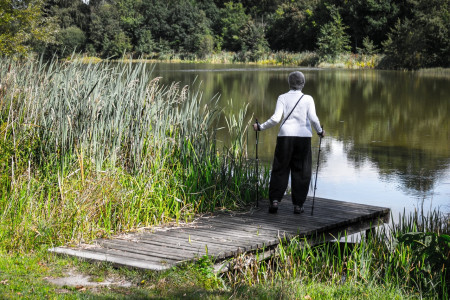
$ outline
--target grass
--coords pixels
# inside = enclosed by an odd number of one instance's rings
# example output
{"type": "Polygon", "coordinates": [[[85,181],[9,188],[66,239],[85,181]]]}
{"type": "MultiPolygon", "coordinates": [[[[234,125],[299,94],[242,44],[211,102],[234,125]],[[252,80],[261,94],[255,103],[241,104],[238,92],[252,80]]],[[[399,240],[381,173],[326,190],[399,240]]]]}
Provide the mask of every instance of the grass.
{"type": "MultiPolygon", "coordinates": [[[[185,55],[181,53],[172,52],[164,54],[156,54],[136,59],[126,56],[116,61],[123,62],[147,62],[198,63],[227,64],[244,64],[274,66],[299,66],[308,67],[331,68],[364,69],[373,69],[377,67],[383,56],[375,54],[371,55],[355,54],[345,53],[333,59],[327,59],[319,57],[317,53],[308,51],[297,53],[282,51],[277,52],[263,53],[255,55],[250,52],[222,52],[209,54],[205,57],[199,58],[194,55],[185,55]]],[[[85,57],[83,56],[74,60],[86,63],[93,63],[98,62],[99,58],[85,57]]]]}
{"type": "Polygon", "coordinates": [[[14,61],[3,57],[0,61],[1,83],[0,104],[0,296],[7,299],[22,298],[91,299],[199,298],[288,299],[367,298],[372,299],[445,298],[448,293],[450,245],[448,217],[436,212],[400,216],[401,221],[390,228],[382,227],[357,244],[343,243],[327,243],[312,245],[301,239],[282,241],[273,257],[259,262],[251,252],[236,259],[230,271],[222,275],[212,273],[212,262],[207,259],[162,273],[114,269],[108,264],[92,265],[72,259],[61,259],[45,252],[51,246],[91,241],[96,238],[170,222],[188,221],[197,213],[221,208],[239,209],[254,200],[256,176],[263,176],[261,190],[263,196],[267,194],[268,171],[256,175],[254,163],[246,157],[247,133],[248,124],[244,123],[246,107],[238,115],[224,116],[231,143],[219,149],[215,139],[217,124],[223,113],[214,100],[205,101],[194,87],[162,86],[143,63],[125,64],[42,61],[14,61]],[[93,281],[101,282],[110,277],[124,278],[132,283],[131,287],[94,288],[82,287],[57,287],[45,280],[48,276],[62,276],[69,268],[90,275],[93,281]]]}
{"type": "MultiPolygon", "coordinates": [[[[255,253],[242,254],[233,261],[229,272],[221,274],[215,274],[212,267],[214,262],[204,257],[199,261],[159,273],[111,267],[108,263],[88,263],[72,258],[63,258],[41,251],[19,256],[0,255],[0,295],[7,299],[33,299],[40,298],[63,299],[174,299],[182,298],[193,299],[366,299],[447,299],[448,275],[443,271],[448,269],[450,244],[442,245],[439,249],[432,247],[433,253],[446,253],[442,263],[431,259],[429,255],[425,259],[405,237],[412,234],[419,234],[424,230],[428,230],[428,236],[434,235],[443,238],[448,237],[449,228],[448,217],[437,212],[433,212],[425,216],[420,214],[402,215],[399,224],[381,227],[357,243],[341,242],[320,243],[312,246],[300,239],[284,241],[275,249],[275,255],[266,260],[259,261],[255,253]],[[54,286],[46,280],[50,277],[62,277],[69,271],[91,276],[90,282],[102,282],[111,278],[131,283],[129,287],[112,286],[108,287],[94,286],[54,286]]],[[[416,246],[427,243],[415,238],[416,246]]]]}
{"type": "MultiPolygon", "coordinates": [[[[322,295],[316,293],[313,298],[331,297],[344,298],[360,288],[362,292],[367,290],[386,298],[409,297],[416,298],[447,299],[450,277],[447,271],[450,266],[450,229],[449,216],[435,211],[426,214],[420,213],[400,215],[400,222],[389,227],[381,227],[367,236],[363,236],[359,243],[348,243],[345,236],[345,242],[324,243],[310,246],[307,241],[295,238],[289,241],[283,241],[276,250],[276,254],[269,260],[258,263],[257,257],[242,256],[235,263],[234,270],[227,274],[231,286],[264,285],[269,290],[276,290],[286,282],[294,282],[297,288],[306,288],[310,285],[327,287],[322,295]]],[[[364,292],[359,297],[365,299],[364,292]]],[[[337,236],[337,242],[342,239],[337,236]]]]}

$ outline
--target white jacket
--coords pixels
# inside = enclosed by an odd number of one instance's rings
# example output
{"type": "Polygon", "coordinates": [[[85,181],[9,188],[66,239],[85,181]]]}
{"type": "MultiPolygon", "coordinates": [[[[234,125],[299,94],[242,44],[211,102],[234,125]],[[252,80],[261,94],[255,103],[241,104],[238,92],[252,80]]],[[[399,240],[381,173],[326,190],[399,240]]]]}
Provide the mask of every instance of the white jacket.
{"type": "MultiPolygon", "coordinates": [[[[319,120],[316,114],[314,101],[312,97],[308,95],[304,95],[292,113],[280,129],[278,136],[312,137],[312,132],[311,123],[317,133],[321,133],[322,131],[319,120]]],[[[287,117],[294,107],[299,99],[304,94],[300,91],[292,90],[287,93],[280,95],[278,98],[274,114],[267,121],[260,125],[260,130],[265,130],[274,126],[280,122],[283,116],[283,121],[287,117]]]]}

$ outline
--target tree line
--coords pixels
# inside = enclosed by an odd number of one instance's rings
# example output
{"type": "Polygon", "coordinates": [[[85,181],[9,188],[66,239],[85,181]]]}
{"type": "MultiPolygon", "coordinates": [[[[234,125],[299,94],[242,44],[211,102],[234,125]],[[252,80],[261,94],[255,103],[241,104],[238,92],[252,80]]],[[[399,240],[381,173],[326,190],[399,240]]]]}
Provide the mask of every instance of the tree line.
{"type": "Polygon", "coordinates": [[[447,0],[298,0],[238,0],[234,1],[206,0],[0,0],[0,50],[3,54],[24,53],[28,51],[43,52],[64,56],[77,51],[106,58],[119,57],[126,54],[136,57],[155,57],[169,53],[177,53],[186,58],[202,59],[213,53],[228,51],[242,54],[245,60],[256,61],[269,52],[285,51],[294,53],[305,52],[315,52],[323,61],[332,61],[345,52],[369,55],[383,55],[382,66],[389,68],[449,67],[450,48],[449,37],[450,19],[447,0]]]}

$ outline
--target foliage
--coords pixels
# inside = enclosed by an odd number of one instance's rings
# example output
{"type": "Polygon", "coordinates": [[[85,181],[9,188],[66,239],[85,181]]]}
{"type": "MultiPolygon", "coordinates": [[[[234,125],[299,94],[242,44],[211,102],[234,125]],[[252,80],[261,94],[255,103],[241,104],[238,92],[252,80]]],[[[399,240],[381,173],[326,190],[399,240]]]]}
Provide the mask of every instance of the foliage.
{"type": "Polygon", "coordinates": [[[332,21],[322,26],[317,41],[318,50],[318,54],[325,60],[329,60],[333,61],[338,55],[349,51],[350,49],[349,42],[350,44],[350,39],[348,35],[345,31],[348,27],[344,24],[339,12],[332,10],[332,21]]]}
{"type": "Polygon", "coordinates": [[[267,60],[268,52],[307,52],[315,52],[330,65],[338,56],[347,58],[350,44],[352,52],[370,56],[379,54],[386,56],[376,68],[414,69],[426,67],[450,67],[450,46],[448,0],[367,1],[315,0],[288,1],[276,0],[209,1],[203,0],[122,0],[100,1],[27,0],[25,5],[12,8],[10,0],[2,0],[1,8],[5,11],[0,26],[3,30],[0,40],[0,49],[3,54],[26,53],[33,51],[40,53],[46,51],[50,58],[53,54],[66,55],[74,50],[103,57],[120,57],[124,54],[158,58],[196,60],[208,59],[215,51],[234,51],[235,61],[245,62],[267,60]],[[22,26],[14,26],[15,22],[22,26]]]}
{"type": "Polygon", "coordinates": [[[392,0],[376,1],[378,0],[355,0],[351,1],[345,1],[341,10],[342,16],[345,23],[349,26],[348,31],[351,37],[352,43],[352,48],[355,49],[363,45],[365,39],[371,40],[375,47],[380,47],[383,40],[384,42],[387,33],[394,23],[400,11],[399,6],[396,1],[392,0]]]}
{"type": "Polygon", "coordinates": [[[425,65],[425,46],[426,42],[423,38],[423,28],[414,26],[412,20],[406,19],[400,22],[400,18],[393,29],[388,34],[388,39],[383,44],[387,56],[385,62],[387,61],[390,66],[394,68],[398,68],[417,69],[425,65]]]}
{"type": "Polygon", "coordinates": [[[248,23],[250,18],[245,12],[243,5],[240,3],[226,2],[224,8],[220,10],[220,26],[221,30],[219,34],[220,44],[220,48],[222,48],[233,51],[237,51],[241,50],[242,45],[241,40],[241,32],[248,23]]]}
{"type": "Polygon", "coordinates": [[[197,53],[200,52],[204,55],[210,53],[212,50],[210,39],[211,34],[208,21],[204,12],[200,10],[190,1],[185,0],[183,1],[177,1],[177,5],[172,6],[168,14],[168,20],[172,24],[165,34],[166,40],[170,41],[171,49],[181,52],[197,53]]]}
{"type": "Polygon", "coordinates": [[[84,32],[79,28],[75,26],[71,26],[60,31],[57,36],[57,40],[60,44],[58,48],[58,53],[65,53],[70,55],[75,51],[79,51],[84,48],[84,45],[86,41],[86,37],[84,32]]]}
{"type": "MultiPolygon", "coordinates": [[[[444,282],[450,283],[450,274],[446,274],[445,271],[450,269],[450,236],[445,234],[441,234],[430,232],[410,232],[399,235],[396,242],[405,246],[411,250],[412,264],[418,266],[423,274],[424,279],[429,275],[432,277],[437,277],[444,276],[444,282]]],[[[428,280],[423,280],[422,285],[426,286],[430,284],[428,280]]],[[[428,288],[433,288],[432,286],[428,288]]]]}
{"type": "Polygon", "coordinates": [[[268,43],[265,38],[264,31],[264,27],[260,24],[255,24],[251,19],[241,31],[241,36],[242,44],[241,48],[243,52],[249,51],[250,55],[250,61],[256,61],[262,57],[266,53],[269,51],[268,43]]]}
{"type": "Polygon", "coordinates": [[[54,18],[50,17],[43,17],[42,10],[44,0],[12,1],[14,0],[0,0],[0,55],[25,55],[31,50],[32,46],[38,43],[53,43],[55,33],[57,28],[54,23],[54,18]]]}
{"type": "Polygon", "coordinates": [[[385,63],[388,67],[397,68],[415,69],[427,67],[442,66],[448,66],[450,63],[450,43],[449,34],[450,21],[448,9],[448,2],[434,1],[430,1],[425,3],[421,1],[408,1],[408,9],[405,9],[405,17],[398,20],[387,35],[387,39],[383,43],[384,48],[387,55],[385,63]]]}
{"type": "Polygon", "coordinates": [[[155,49],[156,45],[150,30],[146,29],[144,29],[139,31],[138,36],[138,41],[136,45],[135,50],[138,55],[149,54],[155,49]]]}
{"type": "Polygon", "coordinates": [[[269,28],[267,34],[270,48],[274,50],[296,51],[314,50],[315,44],[315,38],[317,34],[318,28],[315,18],[315,11],[316,7],[314,1],[297,1],[295,2],[285,3],[281,4],[273,14],[269,20],[269,28]]]}
{"type": "Polygon", "coordinates": [[[91,25],[90,29],[89,40],[97,51],[101,53],[103,57],[121,57],[126,52],[132,50],[131,40],[121,28],[120,23],[120,17],[117,8],[113,5],[103,1],[91,15],[91,25]]]}
{"type": "Polygon", "coordinates": [[[373,41],[368,38],[370,37],[366,36],[363,40],[362,44],[363,46],[363,48],[357,48],[359,54],[360,53],[366,55],[374,55],[378,53],[379,51],[376,45],[374,45],[373,41]]]}

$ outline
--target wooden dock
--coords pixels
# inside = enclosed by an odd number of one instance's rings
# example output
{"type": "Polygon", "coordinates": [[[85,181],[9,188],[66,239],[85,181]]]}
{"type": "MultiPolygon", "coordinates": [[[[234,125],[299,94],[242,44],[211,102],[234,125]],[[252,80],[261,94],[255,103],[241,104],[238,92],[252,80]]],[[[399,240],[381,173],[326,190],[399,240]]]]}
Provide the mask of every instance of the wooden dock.
{"type": "Polygon", "coordinates": [[[273,248],[284,238],[289,239],[298,236],[305,238],[311,241],[319,235],[330,240],[345,232],[351,234],[367,230],[388,221],[390,210],[386,208],[320,198],[316,198],[313,217],[311,214],[311,207],[312,201],[307,200],[305,206],[305,212],[299,215],[293,214],[293,207],[289,196],[280,203],[277,215],[268,213],[268,201],[260,201],[260,207],[247,212],[225,213],[221,212],[197,218],[194,222],[175,227],[160,228],[143,232],[123,235],[110,239],[98,239],[91,245],[80,245],[76,247],[59,247],[48,249],[54,253],[74,256],[89,260],[110,262],[114,265],[153,270],[164,270],[179,264],[195,260],[205,255],[221,260],[246,252],[273,248]]]}

